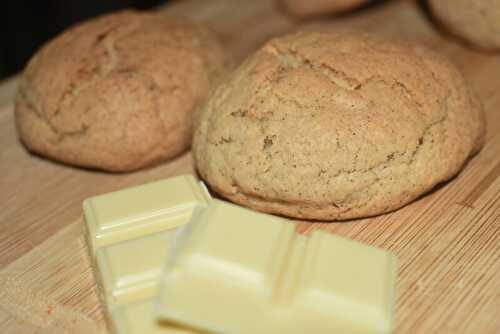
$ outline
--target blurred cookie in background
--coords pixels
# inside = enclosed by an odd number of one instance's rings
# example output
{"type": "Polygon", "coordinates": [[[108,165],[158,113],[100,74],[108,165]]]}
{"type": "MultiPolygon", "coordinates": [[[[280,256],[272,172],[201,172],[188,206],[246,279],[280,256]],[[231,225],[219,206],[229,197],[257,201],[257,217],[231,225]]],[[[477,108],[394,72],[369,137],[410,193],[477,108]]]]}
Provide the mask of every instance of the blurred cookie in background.
{"type": "Polygon", "coordinates": [[[477,47],[489,50],[500,50],[500,0],[429,0],[429,7],[434,15],[450,32],[477,47]]]}
{"type": "Polygon", "coordinates": [[[361,5],[369,2],[371,0],[281,0],[286,10],[295,16],[301,17],[305,17],[319,15],[323,14],[336,13],[346,11],[353,9],[361,5]]]}

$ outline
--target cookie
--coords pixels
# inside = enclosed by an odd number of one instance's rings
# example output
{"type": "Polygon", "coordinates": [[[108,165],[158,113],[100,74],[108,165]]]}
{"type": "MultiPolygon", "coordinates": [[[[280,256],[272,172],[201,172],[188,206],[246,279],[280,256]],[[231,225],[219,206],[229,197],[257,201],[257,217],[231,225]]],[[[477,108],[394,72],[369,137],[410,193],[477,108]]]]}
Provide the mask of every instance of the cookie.
{"type": "Polygon", "coordinates": [[[302,17],[341,12],[353,9],[363,4],[368,2],[370,0],[282,0],[283,5],[287,11],[296,16],[302,17]]]}
{"type": "Polygon", "coordinates": [[[176,156],[188,148],[191,142],[193,110],[206,95],[210,87],[224,72],[227,63],[225,53],[214,35],[207,29],[184,20],[155,14],[126,11],[98,18],[72,28],[51,41],[35,54],[25,69],[17,96],[15,112],[18,131],[22,141],[29,150],[49,158],[73,165],[120,172],[139,169],[176,156]]]}
{"type": "Polygon", "coordinates": [[[342,220],[381,214],[401,207],[458,173],[468,158],[482,146],[484,127],[481,106],[469,89],[461,73],[449,61],[421,46],[409,45],[362,32],[318,31],[300,32],[271,40],[242,64],[236,71],[213,92],[201,109],[195,128],[193,150],[196,167],[201,177],[222,197],[257,210],[303,219],[322,220],[342,220]]]}
{"type": "Polygon", "coordinates": [[[484,49],[493,50],[500,50],[500,0],[429,0],[429,4],[433,13],[438,20],[442,22],[444,26],[448,28],[449,31],[473,45],[484,49]]]}

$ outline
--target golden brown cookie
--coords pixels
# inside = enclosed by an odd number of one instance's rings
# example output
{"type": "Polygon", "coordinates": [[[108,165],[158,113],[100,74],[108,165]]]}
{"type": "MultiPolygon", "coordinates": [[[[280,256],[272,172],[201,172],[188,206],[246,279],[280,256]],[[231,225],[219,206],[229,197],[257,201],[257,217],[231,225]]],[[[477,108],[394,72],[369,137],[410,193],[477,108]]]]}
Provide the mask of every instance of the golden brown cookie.
{"type": "Polygon", "coordinates": [[[280,0],[283,4],[287,11],[296,16],[302,17],[318,15],[332,13],[336,13],[345,11],[350,10],[360,5],[368,2],[370,0],[280,0]]]}
{"type": "Polygon", "coordinates": [[[216,192],[234,202],[262,211],[306,219],[339,220],[376,215],[399,208],[457,173],[471,155],[482,146],[484,129],[481,107],[471,94],[460,72],[447,60],[421,46],[408,45],[363,33],[330,31],[296,33],[272,40],[243,63],[230,78],[217,88],[204,105],[195,126],[193,149],[196,166],[200,174],[216,192]]]}
{"type": "Polygon", "coordinates": [[[430,6],[435,16],[454,34],[464,39],[474,45],[485,49],[494,50],[500,50],[500,0],[429,0],[430,6]]]}
{"type": "Polygon", "coordinates": [[[207,93],[212,82],[217,79],[224,70],[226,58],[220,45],[213,34],[206,29],[182,19],[165,17],[158,14],[140,13],[127,11],[98,18],[69,29],[43,47],[31,60],[25,70],[16,101],[16,121],[21,140],[29,150],[65,163],[111,171],[128,171],[138,169],[176,156],[190,145],[192,134],[192,113],[194,108],[207,93]]]}

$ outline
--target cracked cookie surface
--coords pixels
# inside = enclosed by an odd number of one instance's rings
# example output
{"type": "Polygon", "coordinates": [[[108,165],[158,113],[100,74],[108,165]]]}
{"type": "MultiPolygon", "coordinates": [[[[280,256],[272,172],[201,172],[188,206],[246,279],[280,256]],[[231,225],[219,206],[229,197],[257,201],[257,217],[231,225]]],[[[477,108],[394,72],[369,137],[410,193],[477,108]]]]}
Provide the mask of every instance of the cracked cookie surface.
{"type": "Polygon", "coordinates": [[[399,208],[457,173],[469,157],[482,146],[484,132],[481,105],[470,92],[461,74],[450,62],[422,47],[393,42],[372,35],[354,32],[315,31],[300,32],[272,40],[248,59],[221,85],[211,95],[197,115],[193,148],[195,163],[200,174],[217,193],[235,202],[262,211],[299,218],[321,220],[341,220],[380,214],[399,208]]]}
{"type": "Polygon", "coordinates": [[[227,58],[215,36],[207,29],[182,19],[166,17],[159,14],[141,13],[126,11],[98,18],[69,29],[43,47],[31,60],[25,70],[16,100],[16,122],[21,140],[29,150],[59,161],[75,165],[111,171],[128,171],[142,168],[173,157],[185,150],[191,143],[193,109],[206,95],[212,83],[224,73],[227,62],[227,58]]]}
{"type": "Polygon", "coordinates": [[[451,32],[472,44],[481,48],[500,51],[500,0],[429,0],[429,4],[434,14],[451,32]]]}

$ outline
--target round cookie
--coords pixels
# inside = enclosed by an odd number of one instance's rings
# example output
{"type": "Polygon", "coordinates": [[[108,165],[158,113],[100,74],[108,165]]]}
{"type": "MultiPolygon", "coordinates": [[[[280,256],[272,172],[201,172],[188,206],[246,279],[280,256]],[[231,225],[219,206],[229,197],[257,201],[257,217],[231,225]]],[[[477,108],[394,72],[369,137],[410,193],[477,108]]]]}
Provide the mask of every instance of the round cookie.
{"type": "Polygon", "coordinates": [[[341,220],[380,214],[399,208],[457,173],[469,157],[482,146],[484,131],[481,106],[470,92],[460,72],[446,59],[420,46],[408,45],[363,33],[330,31],[296,33],[272,40],[245,61],[230,78],[217,88],[204,104],[196,120],[193,150],[197,171],[218,194],[232,201],[261,211],[305,219],[322,220],[341,220]]]}
{"type": "Polygon", "coordinates": [[[224,71],[226,60],[223,50],[213,34],[205,28],[181,19],[167,17],[155,14],[124,11],[95,19],[69,29],[43,47],[30,61],[25,70],[17,97],[15,115],[20,138],[28,149],[39,154],[65,163],[110,171],[132,171],[174,157],[189,147],[192,136],[192,112],[201,99],[205,97],[211,85],[224,71]]]}
{"type": "Polygon", "coordinates": [[[370,0],[282,0],[282,2],[287,11],[296,16],[302,17],[341,12],[353,9],[356,7],[368,2],[370,0]]]}
{"type": "Polygon", "coordinates": [[[429,4],[435,16],[454,34],[464,39],[470,43],[481,48],[492,50],[500,50],[500,0],[429,0],[429,4]]]}

